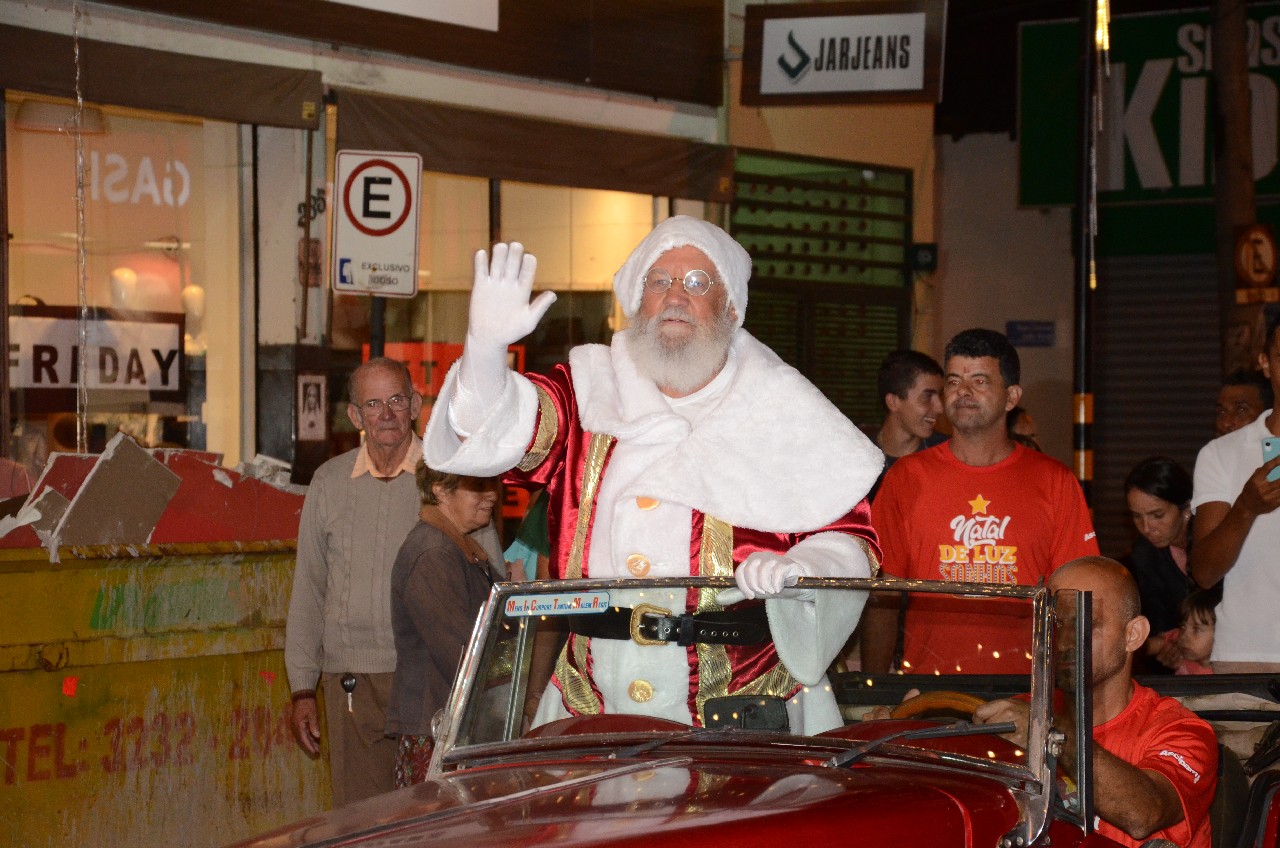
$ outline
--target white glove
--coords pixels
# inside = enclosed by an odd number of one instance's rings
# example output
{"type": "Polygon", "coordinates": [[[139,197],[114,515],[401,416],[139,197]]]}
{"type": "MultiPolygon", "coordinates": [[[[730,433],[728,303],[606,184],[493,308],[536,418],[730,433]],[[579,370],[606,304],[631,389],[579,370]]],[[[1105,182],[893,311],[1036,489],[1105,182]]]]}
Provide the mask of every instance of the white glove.
{"type": "Polygon", "coordinates": [[[450,406],[451,422],[460,436],[467,436],[482,424],[488,411],[502,396],[506,383],[508,346],[530,334],[556,299],[554,292],[544,292],[530,303],[530,299],[536,268],[536,257],[525,253],[522,244],[515,242],[509,244],[500,243],[493,246],[491,263],[483,250],[477,251],[474,262],[474,277],[467,334],[459,369],[457,391],[450,406]]]}
{"type": "Polygon", "coordinates": [[[786,587],[795,587],[800,577],[812,576],[808,567],[785,555],[766,552],[756,552],[749,555],[737,568],[733,574],[738,588],[747,599],[774,597],[780,597],[786,587]]]}
{"type": "Polygon", "coordinates": [[[489,348],[500,349],[505,364],[507,347],[530,334],[556,299],[554,292],[544,292],[531,303],[530,299],[536,268],[536,257],[526,253],[519,242],[494,244],[492,252],[492,262],[488,262],[485,251],[476,252],[474,279],[469,311],[468,346],[473,342],[489,348]]]}

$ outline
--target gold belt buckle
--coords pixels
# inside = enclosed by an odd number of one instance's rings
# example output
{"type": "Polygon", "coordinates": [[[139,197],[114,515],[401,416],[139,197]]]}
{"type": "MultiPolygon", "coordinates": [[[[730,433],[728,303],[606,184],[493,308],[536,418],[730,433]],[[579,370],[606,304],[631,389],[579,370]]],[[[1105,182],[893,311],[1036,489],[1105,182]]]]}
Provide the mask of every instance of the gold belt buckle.
{"type": "Polygon", "coordinates": [[[667,644],[666,640],[652,639],[643,635],[640,629],[642,618],[645,614],[660,616],[670,616],[672,611],[650,604],[645,603],[632,607],[629,630],[631,638],[638,645],[660,645],[667,644]]]}

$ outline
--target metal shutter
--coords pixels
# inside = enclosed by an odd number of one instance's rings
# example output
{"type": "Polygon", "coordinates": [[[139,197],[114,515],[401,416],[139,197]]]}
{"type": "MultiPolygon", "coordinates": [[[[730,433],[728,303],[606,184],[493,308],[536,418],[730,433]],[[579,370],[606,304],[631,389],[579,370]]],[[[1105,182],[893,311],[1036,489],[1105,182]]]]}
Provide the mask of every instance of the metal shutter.
{"type": "Polygon", "coordinates": [[[1103,553],[1116,556],[1126,552],[1135,534],[1121,486],[1135,463],[1151,455],[1168,455],[1193,472],[1197,451],[1214,436],[1214,403],[1221,383],[1219,313],[1214,256],[1112,258],[1101,262],[1095,304],[1094,521],[1103,553]]]}

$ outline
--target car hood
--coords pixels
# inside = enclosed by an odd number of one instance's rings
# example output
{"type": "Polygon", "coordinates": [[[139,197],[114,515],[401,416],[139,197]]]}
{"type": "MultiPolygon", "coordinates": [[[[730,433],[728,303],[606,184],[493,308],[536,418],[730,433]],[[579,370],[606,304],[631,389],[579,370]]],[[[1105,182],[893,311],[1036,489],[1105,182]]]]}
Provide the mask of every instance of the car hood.
{"type": "Polygon", "coordinates": [[[645,845],[651,848],[658,832],[662,843],[777,847],[779,839],[812,836],[827,845],[833,836],[855,837],[861,845],[881,837],[896,848],[993,845],[1016,824],[1018,812],[1010,789],[994,778],[970,772],[879,762],[872,768],[835,769],[768,756],[711,757],[680,753],[642,760],[583,760],[512,763],[466,769],[294,824],[243,844],[259,848],[334,844],[372,846],[441,845],[451,847],[555,844],[565,846],[645,845]]]}

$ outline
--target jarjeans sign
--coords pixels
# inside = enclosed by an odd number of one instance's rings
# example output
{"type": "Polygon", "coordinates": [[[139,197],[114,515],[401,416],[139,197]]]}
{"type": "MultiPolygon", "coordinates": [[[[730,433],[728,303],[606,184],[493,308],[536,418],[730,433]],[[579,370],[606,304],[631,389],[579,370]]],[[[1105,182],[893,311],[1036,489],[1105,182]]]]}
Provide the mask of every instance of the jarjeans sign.
{"type": "Polygon", "coordinates": [[[747,6],[742,102],[747,105],[773,105],[863,102],[867,101],[932,102],[938,101],[945,3],[936,2],[864,2],[854,3],[747,6]]]}

